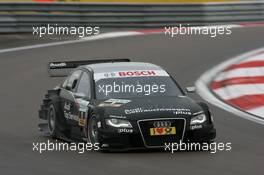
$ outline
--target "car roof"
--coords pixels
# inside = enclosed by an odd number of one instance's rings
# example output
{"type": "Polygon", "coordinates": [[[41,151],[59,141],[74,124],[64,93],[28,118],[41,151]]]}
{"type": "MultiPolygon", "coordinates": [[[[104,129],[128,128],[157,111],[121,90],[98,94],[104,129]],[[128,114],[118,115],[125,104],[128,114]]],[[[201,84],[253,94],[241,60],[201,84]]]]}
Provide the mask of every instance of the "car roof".
{"type": "Polygon", "coordinates": [[[89,70],[92,69],[94,73],[115,72],[120,71],[124,71],[141,70],[163,70],[161,67],[154,64],[142,62],[113,62],[111,63],[99,63],[82,66],[83,67],[89,70]]]}

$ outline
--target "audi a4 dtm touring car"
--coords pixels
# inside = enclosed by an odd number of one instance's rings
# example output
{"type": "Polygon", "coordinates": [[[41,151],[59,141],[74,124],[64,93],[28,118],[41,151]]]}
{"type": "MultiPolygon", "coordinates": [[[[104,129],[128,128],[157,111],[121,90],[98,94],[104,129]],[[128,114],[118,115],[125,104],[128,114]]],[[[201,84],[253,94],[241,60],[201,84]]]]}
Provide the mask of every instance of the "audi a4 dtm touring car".
{"type": "Polygon", "coordinates": [[[98,145],[101,150],[121,150],[147,148],[163,148],[165,143],[175,143],[180,141],[197,142],[210,142],[215,138],[216,134],[211,114],[206,104],[201,102],[196,102],[190,98],[174,79],[162,68],[154,64],[139,62],[130,62],[129,59],[106,59],[102,60],[70,61],[53,62],[49,63],[49,72],[51,77],[68,76],[62,84],[47,92],[39,111],[39,118],[46,121],[38,125],[40,130],[52,137],[72,141],[83,141],[98,145]]]}

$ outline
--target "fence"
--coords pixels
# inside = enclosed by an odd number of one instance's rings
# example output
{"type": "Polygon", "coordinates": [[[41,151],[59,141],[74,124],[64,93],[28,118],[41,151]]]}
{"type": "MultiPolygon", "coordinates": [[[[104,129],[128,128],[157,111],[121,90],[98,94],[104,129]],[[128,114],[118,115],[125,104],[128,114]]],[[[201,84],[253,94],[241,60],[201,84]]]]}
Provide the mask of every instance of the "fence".
{"type": "Polygon", "coordinates": [[[208,25],[223,24],[241,22],[255,22],[264,21],[264,2],[247,2],[225,3],[181,4],[171,3],[173,4],[124,4],[120,3],[116,4],[110,3],[45,3],[11,3],[13,2],[5,3],[1,2],[0,5],[0,32],[28,32],[32,31],[32,26],[44,26],[48,24],[56,24],[62,26],[98,26],[108,28],[154,28],[168,26],[175,26],[180,24],[201,25],[208,25]]]}

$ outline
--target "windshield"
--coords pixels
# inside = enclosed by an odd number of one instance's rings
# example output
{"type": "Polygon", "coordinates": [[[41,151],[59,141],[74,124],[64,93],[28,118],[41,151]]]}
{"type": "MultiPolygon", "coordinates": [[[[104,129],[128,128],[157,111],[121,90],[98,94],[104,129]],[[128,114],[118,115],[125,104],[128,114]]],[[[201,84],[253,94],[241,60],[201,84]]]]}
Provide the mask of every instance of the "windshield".
{"type": "Polygon", "coordinates": [[[96,88],[95,88],[97,100],[98,99],[121,98],[123,99],[128,98],[134,98],[152,96],[174,96],[183,95],[181,90],[173,80],[168,76],[153,76],[149,77],[146,76],[142,77],[137,77],[115,78],[106,78],[95,81],[95,84],[96,88]]]}

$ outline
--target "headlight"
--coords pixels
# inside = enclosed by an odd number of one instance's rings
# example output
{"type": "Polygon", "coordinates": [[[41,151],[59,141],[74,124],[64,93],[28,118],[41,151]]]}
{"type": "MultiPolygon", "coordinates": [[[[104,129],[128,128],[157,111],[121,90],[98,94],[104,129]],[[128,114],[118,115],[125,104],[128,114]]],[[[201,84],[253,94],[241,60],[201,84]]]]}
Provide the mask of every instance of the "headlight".
{"type": "Polygon", "coordinates": [[[202,113],[203,114],[200,114],[196,116],[192,117],[190,124],[190,125],[199,124],[200,124],[206,121],[206,115],[202,113]]]}
{"type": "Polygon", "coordinates": [[[105,120],[107,125],[118,128],[132,128],[132,126],[130,122],[126,120],[118,119],[115,118],[111,119],[107,119],[105,120]]]}

